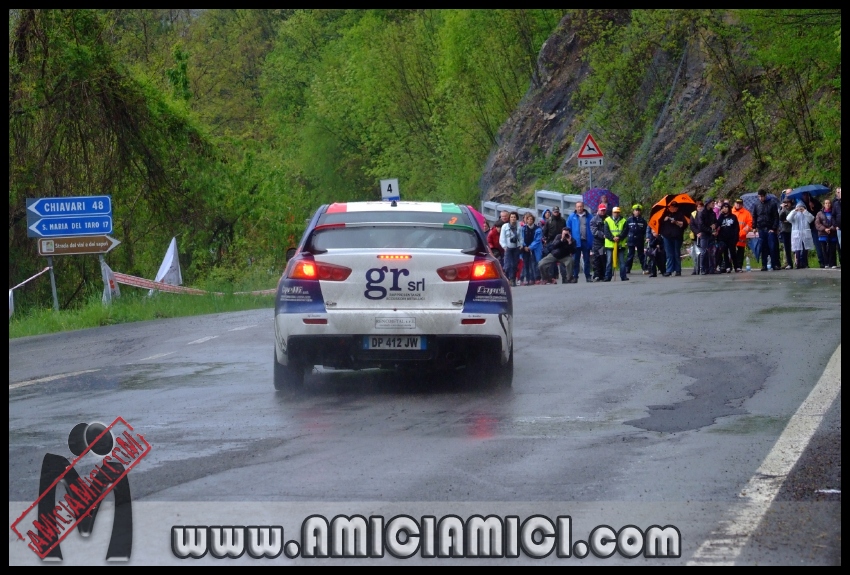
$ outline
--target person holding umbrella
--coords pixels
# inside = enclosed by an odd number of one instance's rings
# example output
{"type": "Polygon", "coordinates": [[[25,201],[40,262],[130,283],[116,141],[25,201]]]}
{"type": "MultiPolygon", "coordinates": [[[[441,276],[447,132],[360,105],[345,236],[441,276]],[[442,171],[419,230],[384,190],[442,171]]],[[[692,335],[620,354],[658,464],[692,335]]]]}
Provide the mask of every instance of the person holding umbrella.
{"type": "Polygon", "coordinates": [[[597,214],[593,217],[590,224],[593,237],[592,248],[593,254],[592,258],[593,264],[593,273],[594,281],[602,281],[605,271],[605,232],[606,226],[605,221],[607,218],[607,205],[600,203],[597,210],[597,214]]]}
{"type": "MultiPolygon", "coordinates": [[[[822,209],[822,204],[813,196],[808,192],[803,192],[802,198],[807,210],[815,219],[817,215],[822,209]]],[[[818,237],[818,232],[813,219],[810,226],[810,232],[812,236],[818,261],[821,268],[825,267],[824,257],[821,244],[818,237]]]]}
{"type": "Polygon", "coordinates": [[[666,272],[661,275],[668,278],[672,275],[681,276],[681,250],[687,219],[686,215],[679,210],[678,202],[673,201],[665,210],[659,226],[659,233],[663,239],[667,260],[666,272]]]}

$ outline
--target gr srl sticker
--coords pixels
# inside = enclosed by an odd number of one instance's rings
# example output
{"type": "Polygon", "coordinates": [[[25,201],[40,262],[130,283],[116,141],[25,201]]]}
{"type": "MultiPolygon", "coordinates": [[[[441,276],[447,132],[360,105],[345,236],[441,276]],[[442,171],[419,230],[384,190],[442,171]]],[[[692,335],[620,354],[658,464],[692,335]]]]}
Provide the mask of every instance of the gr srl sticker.
{"type": "Polygon", "coordinates": [[[364,297],[371,300],[402,301],[412,301],[425,299],[426,283],[425,278],[412,277],[409,269],[403,268],[391,268],[384,266],[379,268],[370,268],[365,272],[366,286],[364,297]]]}
{"type": "Polygon", "coordinates": [[[326,311],[320,285],[317,281],[288,280],[281,283],[277,294],[276,313],[321,313],[326,311]]]}
{"type": "Polygon", "coordinates": [[[508,290],[502,280],[488,280],[479,282],[470,282],[468,288],[464,304],[463,313],[483,313],[487,314],[512,313],[512,301],[508,290]]]}

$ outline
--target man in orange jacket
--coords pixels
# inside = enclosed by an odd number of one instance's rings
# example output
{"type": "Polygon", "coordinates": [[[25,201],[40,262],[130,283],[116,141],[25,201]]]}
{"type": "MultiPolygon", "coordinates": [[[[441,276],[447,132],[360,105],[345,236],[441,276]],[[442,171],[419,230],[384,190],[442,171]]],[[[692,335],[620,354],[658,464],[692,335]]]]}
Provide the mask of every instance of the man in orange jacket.
{"type": "Polygon", "coordinates": [[[752,214],[744,207],[742,198],[736,198],[732,212],[738,220],[739,224],[739,239],[736,245],[735,272],[742,272],[745,250],[747,243],[747,234],[753,230],[753,223],[752,214]]]}

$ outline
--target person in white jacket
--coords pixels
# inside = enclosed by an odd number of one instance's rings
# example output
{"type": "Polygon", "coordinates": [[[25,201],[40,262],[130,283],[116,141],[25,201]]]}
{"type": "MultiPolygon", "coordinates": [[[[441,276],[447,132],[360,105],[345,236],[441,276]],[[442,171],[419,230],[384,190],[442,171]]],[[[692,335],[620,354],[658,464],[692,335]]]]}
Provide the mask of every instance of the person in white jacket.
{"type": "Polygon", "coordinates": [[[504,271],[512,286],[516,286],[516,275],[518,263],[520,242],[518,221],[519,217],[516,211],[510,213],[508,222],[502,226],[500,236],[500,244],[504,251],[504,271]]]}
{"type": "Polygon", "coordinates": [[[787,215],[786,221],[791,224],[791,247],[795,255],[797,269],[808,268],[808,250],[814,248],[814,241],[810,229],[810,224],[814,220],[814,216],[806,209],[805,205],[802,201],[798,201],[794,210],[787,215]]]}

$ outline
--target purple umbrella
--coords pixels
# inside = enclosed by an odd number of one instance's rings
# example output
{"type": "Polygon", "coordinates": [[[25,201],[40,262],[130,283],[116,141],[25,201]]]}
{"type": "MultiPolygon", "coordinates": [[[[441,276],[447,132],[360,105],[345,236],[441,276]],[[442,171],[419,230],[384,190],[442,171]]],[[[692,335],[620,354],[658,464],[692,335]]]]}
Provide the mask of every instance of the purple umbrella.
{"type": "Polygon", "coordinates": [[[603,195],[607,197],[609,208],[609,212],[614,207],[619,205],[619,197],[606,189],[597,188],[593,188],[583,193],[583,199],[589,211],[595,213],[603,195]]]}

